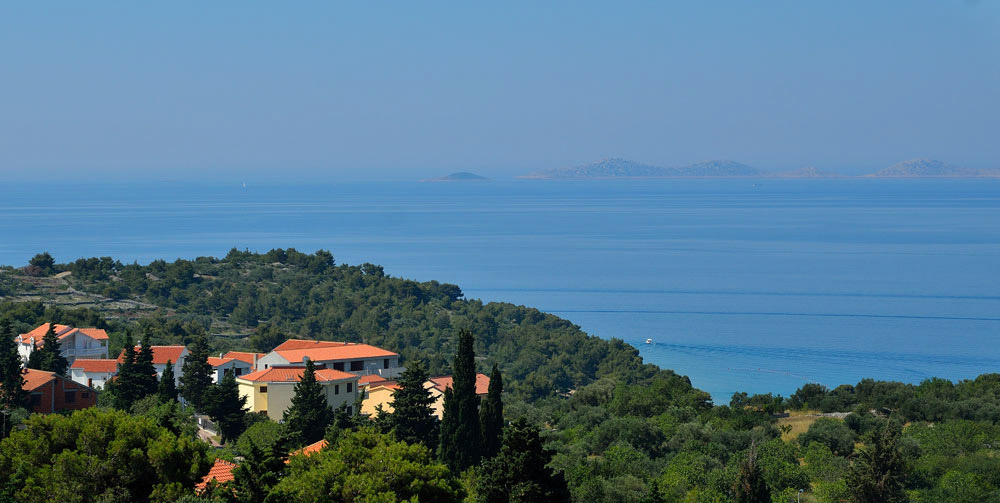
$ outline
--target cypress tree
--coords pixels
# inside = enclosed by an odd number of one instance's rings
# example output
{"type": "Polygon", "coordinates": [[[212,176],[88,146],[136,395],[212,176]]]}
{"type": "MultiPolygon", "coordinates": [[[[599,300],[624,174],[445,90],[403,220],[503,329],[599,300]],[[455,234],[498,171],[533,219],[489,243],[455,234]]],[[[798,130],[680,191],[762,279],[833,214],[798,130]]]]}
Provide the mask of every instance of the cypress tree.
{"type": "Polygon", "coordinates": [[[847,471],[846,482],[853,503],[902,503],[909,500],[904,490],[906,471],[905,461],[898,446],[901,429],[899,425],[891,421],[886,421],[885,425],[868,433],[865,439],[865,446],[859,449],[853,462],[847,471]]]}
{"type": "Polygon", "coordinates": [[[43,337],[43,343],[42,347],[36,350],[40,353],[38,362],[39,364],[39,370],[53,372],[59,375],[66,375],[70,363],[62,356],[60,343],[54,329],[54,324],[50,323],[48,329],[43,337]]]}
{"type": "Polygon", "coordinates": [[[734,499],[736,503],[769,503],[771,500],[770,492],[766,484],[763,473],[758,462],[756,444],[751,446],[746,458],[740,466],[739,474],[733,488],[734,492],[734,499]]]}
{"type": "Polygon", "coordinates": [[[233,441],[241,435],[245,429],[246,409],[247,397],[239,395],[238,386],[232,373],[227,373],[220,383],[212,385],[206,395],[205,413],[218,425],[223,443],[233,441]]]}
{"type": "Polygon", "coordinates": [[[166,363],[164,371],[159,381],[157,392],[160,400],[164,402],[176,401],[178,396],[176,387],[174,369],[172,362],[168,360],[166,363]]]}
{"type": "Polygon", "coordinates": [[[207,362],[210,352],[210,347],[204,335],[196,336],[190,347],[188,355],[182,368],[182,374],[180,378],[180,395],[198,411],[203,412],[207,392],[212,383],[212,368],[207,362]]]}
{"type": "Polygon", "coordinates": [[[484,458],[490,458],[499,453],[502,444],[503,422],[503,410],[502,395],[503,385],[502,376],[496,364],[494,364],[491,374],[487,397],[480,410],[480,420],[482,439],[482,454],[484,458]]]}
{"type": "Polygon", "coordinates": [[[272,487],[280,481],[286,468],[287,448],[287,439],[283,433],[282,438],[263,448],[253,439],[249,439],[249,446],[243,454],[244,460],[233,471],[234,478],[233,483],[236,499],[241,503],[264,503],[272,487]]]}
{"type": "Polygon", "coordinates": [[[531,501],[559,503],[569,503],[570,494],[564,477],[547,466],[551,462],[553,453],[544,447],[537,428],[527,423],[523,418],[519,418],[504,430],[502,446],[498,455],[484,462],[476,480],[479,501],[487,503],[507,503],[513,501],[531,501]]]}
{"type": "Polygon", "coordinates": [[[40,370],[42,365],[41,359],[43,355],[39,350],[37,343],[32,343],[32,349],[27,360],[25,364],[25,368],[40,370]]]}
{"type": "Polygon", "coordinates": [[[156,371],[153,362],[153,352],[147,335],[140,342],[141,346],[140,351],[135,354],[134,378],[135,378],[137,392],[140,398],[157,392],[157,382],[156,371]]]}
{"type": "Polygon", "coordinates": [[[12,327],[8,321],[4,320],[0,322],[0,410],[4,417],[4,421],[0,431],[0,438],[4,438],[7,433],[7,415],[10,410],[26,404],[27,395],[23,389],[24,382],[22,366],[22,361],[19,354],[12,327]]]}
{"type": "Polygon", "coordinates": [[[439,450],[440,459],[455,472],[460,472],[479,463],[481,456],[481,439],[478,407],[479,398],[476,394],[475,385],[476,376],[472,332],[462,329],[459,334],[457,351],[453,364],[453,385],[444,393],[444,411],[441,427],[441,436],[439,450]]]}
{"type": "Polygon", "coordinates": [[[112,394],[112,407],[122,410],[130,410],[131,406],[141,397],[136,377],[136,355],[131,337],[126,334],[122,356],[118,364],[115,378],[106,384],[106,391],[112,394]]]}
{"type": "Polygon", "coordinates": [[[420,443],[433,448],[436,441],[435,435],[437,426],[437,420],[433,413],[432,405],[435,400],[424,386],[429,377],[421,361],[413,361],[401,375],[398,383],[401,387],[393,392],[390,404],[395,410],[390,417],[391,423],[394,427],[394,433],[397,440],[409,443],[420,443]]]}
{"type": "Polygon", "coordinates": [[[315,380],[315,366],[311,360],[307,360],[305,370],[299,382],[295,384],[291,406],[282,414],[289,433],[295,435],[301,444],[309,444],[322,439],[327,428],[333,422],[333,411],[327,402],[322,386],[315,380]]]}

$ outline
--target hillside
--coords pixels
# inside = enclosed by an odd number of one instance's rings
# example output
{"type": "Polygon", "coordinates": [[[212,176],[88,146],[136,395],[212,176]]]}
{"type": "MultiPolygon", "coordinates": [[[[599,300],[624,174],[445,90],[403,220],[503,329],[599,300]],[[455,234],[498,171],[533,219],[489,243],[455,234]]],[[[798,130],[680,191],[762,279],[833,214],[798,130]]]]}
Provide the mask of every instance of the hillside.
{"type": "Polygon", "coordinates": [[[626,178],[664,178],[687,177],[737,177],[762,176],[763,171],[741,163],[725,160],[716,160],[700,162],[685,166],[677,167],[659,167],[619,158],[610,158],[593,163],[575,167],[554,169],[522,176],[519,178],[536,179],[603,179],[626,178]]]}
{"type": "Polygon", "coordinates": [[[477,353],[483,357],[482,370],[486,372],[495,361],[510,378],[510,392],[527,400],[560,395],[601,378],[611,378],[629,384],[661,379],[672,381],[681,395],[689,393],[692,403],[708,404],[708,394],[692,388],[687,378],[642,362],[636,349],[619,340],[607,341],[587,334],[571,322],[524,306],[465,299],[460,287],[435,281],[418,282],[385,275],[380,265],[336,265],[331,253],[304,254],[292,249],[257,254],[233,249],[225,258],[201,257],[194,260],[155,261],[147,265],[125,264],[107,257],[83,259],[67,264],[55,264],[28,276],[20,269],[0,269],[0,301],[19,301],[24,311],[14,327],[25,332],[46,307],[88,308],[88,318],[104,317],[112,333],[112,344],[121,343],[125,329],[136,323],[158,343],[183,343],[198,330],[214,334],[215,350],[248,349],[267,351],[288,337],[365,342],[397,351],[406,359],[424,358],[432,374],[447,374],[454,338],[460,328],[469,328],[477,335],[477,353]]]}

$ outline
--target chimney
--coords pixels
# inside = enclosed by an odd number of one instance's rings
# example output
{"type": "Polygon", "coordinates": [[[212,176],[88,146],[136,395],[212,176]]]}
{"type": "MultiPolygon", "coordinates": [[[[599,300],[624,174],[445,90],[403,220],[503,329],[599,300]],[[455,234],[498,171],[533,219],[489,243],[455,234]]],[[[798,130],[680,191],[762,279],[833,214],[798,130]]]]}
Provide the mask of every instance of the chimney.
{"type": "Polygon", "coordinates": [[[252,358],[252,369],[256,371],[258,364],[258,354],[254,351],[252,358]]]}

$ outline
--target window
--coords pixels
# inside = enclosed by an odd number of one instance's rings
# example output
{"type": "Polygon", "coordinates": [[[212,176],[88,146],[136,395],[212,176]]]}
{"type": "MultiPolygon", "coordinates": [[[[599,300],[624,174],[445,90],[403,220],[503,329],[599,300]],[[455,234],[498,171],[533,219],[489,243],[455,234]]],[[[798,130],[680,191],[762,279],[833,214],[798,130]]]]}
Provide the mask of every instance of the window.
{"type": "Polygon", "coordinates": [[[267,386],[261,386],[260,389],[260,393],[267,393],[267,386]]]}
{"type": "Polygon", "coordinates": [[[350,370],[353,371],[362,371],[364,367],[364,361],[352,361],[350,365],[350,370]]]}
{"type": "Polygon", "coordinates": [[[65,391],[65,398],[64,402],[68,404],[75,403],[76,399],[76,390],[67,390],[69,391],[65,391]]]}
{"type": "Polygon", "coordinates": [[[388,359],[384,359],[383,366],[384,369],[389,369],[390,367],[390,359],[386,358],[388,359]]]}
{"type": "Polygon", "coordinates": [[[81,391],[81,398],[84,399],[88,399],[89,397],[89,392],[83,391],[81,391]]]}
{"type": "Polygon", "coordinates": [[[352,406],[347,406],[346,409],[346,414],[348,415],[352,415],[352,406]]]}
{"type": "Polygon", "coordinates": [[[334,385],[334,394],[339,394],[339,385],[334,385]]]}
{"type": "Polygon", "coordinates": [[[346,386],[346,391],[347,393],[351,393],[353,390],[353,383],[347,383],[346,386]]]}
{"type": "Polygon", "coordinates": [[[30,404],[33,406],[39,406],[41,403],[41,395],[40,393],[36,393],[31,395],[30,404]]]}
{"type": "Polygon", "coordinates": [[[228,375],[232,372],[232,369],[224,369],[223,372],[223,376],[228,375]]]}
{"type": "Polygon", "coordinates": [[[242,375],[243,369],[241,368],[235,368],[235,375],[238,376],[242,375]]]}
{"type": "Polygon", "coordinates": [[[336,370],[343,371],[344,369],[344,363],[342,362],[337,362],[333,364],[333,368],[336,370]]]}

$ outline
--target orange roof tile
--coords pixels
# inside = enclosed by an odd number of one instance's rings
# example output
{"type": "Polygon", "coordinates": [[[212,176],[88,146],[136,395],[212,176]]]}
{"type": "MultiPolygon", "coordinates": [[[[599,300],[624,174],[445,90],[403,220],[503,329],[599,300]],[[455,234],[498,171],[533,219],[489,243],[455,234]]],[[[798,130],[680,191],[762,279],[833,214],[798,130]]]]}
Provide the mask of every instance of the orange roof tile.
{"type": "Polygon", "coordinates": [[[361,377],[358,382],[359,385],[366,385],[370,384],[374,385],[383,383],[385,382],[390,382],[377,374],[370,374],[361,377]]]}
{"type": "Polygon", "coordinates": [[[324,439],[311,444],[290,453],[289,457],[296,455],[307,455],[307,456],[320,451],[325,448],[329,443],[324,439]]]}
{"type": "MultiPolygon", "coordinates": [[[[108,336],[106,331],[102,329],[92,328],[87,328],[77,329],[67,325],[56,324],[52,325],[56,334],[60,340],[74,334],[79,332],[95,340],[107,340],[108,336]]],[[[20,335],[22,339],[26,343],[30,342],[30,338],[34,337],[36,343],[40,348],[43,344],[43,338],[49,329],[50,323],[45,323],[28,332],[20,335]]]]}
{"type": "MultiPolygon", "coordinates": [[[[275,368],[273,367],[268,369],[256,371],[239,377],[237,379],[256,382],[298,382],[301,378],[305,370],[305,367],[281,367],[275,368]]],[[[347,379],[357,379],[357,375],[332,369],[316,369],[315,374],[316,380],[320,382],[333,381],[347,379]]]]}
{"type": "Polygon", "coordinates": [[[49,372],[33,369],[24,369],[24,378],[25,382],[23,388],[26,391],[32,391],[46,384],[56,378],[55,374],[53,372],[49,372]]]}
{"type": "Polygon", "coordinates": [[[197,491],[204,490],[210,481],[214,479],[219,483],[224,483],[234,479],[233,471],[237,466],[236,464],[217,458],[209,471],[195,487],[197,491]]]}
{"type": "MultiPolygon", "coordinates": [[[[165,364],[168,360],[176,366],[180,357],[187,348],[184,346],[156,346],[152,346],[154,364],[165,364]]],[[[124,349],[117,360],[122,361],[124,357],[124,349]]],[[[134,350],[138,354],[141,349],[141,346],[135,346],[134,350]]]]}
{"type": "Polygon", "coordinates": [[[225,364],[233,361],[233,358],[225,358],[207,357],[207,363],[213,367],[218,367],[225,364]]]}
{"type": "MultiPolygon", "coordinates": [[[[433,377],[429,379],[435,388],[442,392],[453,385],[453,376],[441,376],[439,377],[433,377]]],[[[477,395],[484,395],[488,394],[488,389],[490,381],[489,377],[481,373],[477,373],[475,386],[477,395]]]]}
{"type": "Polygon", "coordinates": [[[258,359],[266,355],[265,353],[242,352],[236,351],[231,351],[223,355],[223,358],[230,358],[239,360],[252,365],[254,360],[254,355],[256,355],[258,359]]]}
{"type": "Polygon", "coordinates": [[[292,339],[288,339],[273,349],[273,351],[278,351],[302,349],[312,349],[322,347],[331,347],[346,344],[342,342],[312,340],[292,339]]]}
{"type": "Polygon", "coordinates": [[[70,366],[70,368],[76,369],[80,369],[86,372],[117,373],[117,368],[118,360],[112,359],[84,359],[76,358],[70,366]]]}
{"type": "Polygon", "coordinates": [[[372,358],[397,357],[399,354],[366,344],[345,343],[341,345],[332,347],[320,347],[309,349],[283,350],[275,352],[291,363],[303,362],[305,356],[314,361],[325,361],[355,359],[372,358]]]}

